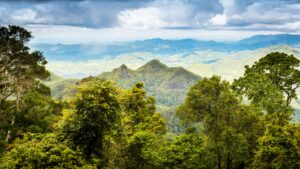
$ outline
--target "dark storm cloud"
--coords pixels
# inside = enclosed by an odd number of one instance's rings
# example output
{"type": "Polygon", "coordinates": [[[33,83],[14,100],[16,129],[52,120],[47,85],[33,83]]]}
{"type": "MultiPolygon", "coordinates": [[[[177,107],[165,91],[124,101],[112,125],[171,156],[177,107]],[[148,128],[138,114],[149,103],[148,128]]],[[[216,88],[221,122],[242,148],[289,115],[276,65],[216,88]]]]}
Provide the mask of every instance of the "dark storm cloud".
{"type": "Polygon", "coordinates": [[[73,25],[89,27],[110,27],[116,25],[116,15],[121,11],[126,9],[137,8],[149,2],[148,1],[126,0],[128,1],[116,0],[68,0],[31,0],[27,1],[23,0],[15,0],[13,1],[0,1],[0,22],[6,24],[40,24],[69,25],[73,25]]]}
{"type": "Polygon", "coordinates": [[[157,22],[157,27],[171,28],[176,29],[215,28],[240,29],[251,29],[298,30],[300,27],[300,0],[12,0],[8,1],[0,0],[0,24],[18,24],[22,25],[35,24],[58,25],[67,25],[97,28],[107,28],[127,26],[153,27],[157,22]]]}

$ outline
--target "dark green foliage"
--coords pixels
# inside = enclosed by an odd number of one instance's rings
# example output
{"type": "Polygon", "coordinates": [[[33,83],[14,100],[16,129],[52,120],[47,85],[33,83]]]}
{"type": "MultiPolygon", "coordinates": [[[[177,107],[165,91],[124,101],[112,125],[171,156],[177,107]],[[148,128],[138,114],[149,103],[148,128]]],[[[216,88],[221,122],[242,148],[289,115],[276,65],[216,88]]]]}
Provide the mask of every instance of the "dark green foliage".
{"type": "MultiPolygon", "coordinates": [[[[211,78],[205,78],[194,85],[191,88],[184,103],[178,108],[178,115],[187,123],[200,122],[204,135],[208,138],[206,150],[209,151],[208,156],[213,168],[238,168],[244,166],[249,165],[249,160],[253,151],[248,147],[252,147],[253,138],[248,133],[256,132],[260,133],[259,114],[251,111],[251,107],[242,105],[236,95],[231,89],[231,87],[228,82],[220,80],[220,77],[214,76],[211,78]],[[255,119],[257,124],[252,123],[255,119]]],[[[257,136],[253,137],[257,139],[257,136]]]]}
{"type": "Polygon", "coordinates": [[[38,79],[45,79],[49,76],[49,72],[46,70],[45,65],[47,62],[40,51],[35,51],[31,52],[27,44],[32,37],[31,33],[22,27],[9,25],[8,27],[0,26],[0,92],[0,103],[6,102],[9,99],[13,98],[15,101],[15,105],[11,111],[9,109],[10,115],[10,125],[8,129],[5,141],[8,143],[12,142],[13,138],[13,135],[15,135],[15,124],[17,119],[17,115],[20,111],[20,106],[23,95],[32,90],[36,84],[38,79]]]}
{"type": "Polygon", "coordinates": [[[161,163],[161,168],[170,169],[183,169],[181,168],[190,169],[202,169],[211,168],[212,166],[210,161],[205,157],[207,157],[205,147],[206,138],[198,132],[197,132],[195,128],[192,128],[187,130],[187,132],[175,138],[174,140],[168,141],[163,145],[159,152],[161,163]]]}
{"type": "Polygon", "coordinates": [[[52,124],[57,121],[61,110],[60,107],[60,103],[56,103],[51,99],[50,92],[49,88],[37,82],[33,88],[21,97],[21,101],[19,104],[19,112],[14,112],[15,105],[15,101],[6,101],[1,104],[0,112],[1,116],[0,134],[0,140],[4,140],[7,135],[7,131],[10,129],[12,131],[11,135],[11,139],[15,139],[17,137],[22,137],[22,134],[26,132],[41,133],[49,132],[53,130],[52,124]],[[15,116],[14,126],[11,126],[11,120],[15,116]]]}
{"type": "Polygon", "coordinates": [[[100,157],[103,157],[105,135],[109,134],[118,124],[119,114],[119,108],[120,106],[117,97],[116,88],[109,82],[97,79],[92,80],[84,83],[80,86],[76,101],[75,102],[75,112],[63,127],[63,134],[66,138],[70,140],[74,146],[79,146],[84,152],[87,157],[89,157],[94,154],[100,157]]]}
{"type": "Polygon", "coordinates": [[[41,94],[37,92],[32,92],[23,96],[22,99],[21,109],[19,113],[17,114],[16,127],[23,132],[27,132],[40,133],[47,132],[51,131],[52,126],[55,121],[57,121],[58,117],[57,116],[60,110],[60,108],[59,104],[52,101],[50,96],[44,96],[41,94]]]}
{"type": "Polygon", "coordinates": [[[18,26],[12,26],[4,27],[0,26],[0,53],[1,57],[0,62],[0,72],[1,76],[0,81],[0,88],[2,92],[0,94],[0,101],[1,101],[12,95],[18,95],[18,93],[21,93],[30,88],[31,85],[34,84],[36,78],[42,79],[46,79],[49,75],[44,66],[47,62],[40,51],[30,52],[29,48],[26,45],[32,37],[30,32],[23,28],[18,26]]]}
{"type": "Polygon", "coordinates": [[[127,139],[127,145],[125,151],[125,153],[127,160],[126,160],[124,168],[129,169],[149,169],[156,168],[156,159],[158,158],[156,153],[155,152],[156,147],[159,145],[157,140],[159,140],[155,134],[151,132],[138,131],[135,133],[127,139]]]}
{"type": "Polygon", "coordinates": [[[207,114],[213,116],[218,115],[218,112],[221,111],[225,112],[235,108],[234,106],[238,105],[238,100],[230,89],[229,82],[221,81],[220,77],[214,76],[211,78],[205,78],[194,85],[190,89],[188,93],[184,104],[180,108],[179,106],[178,114],[181,118],[188,122],[197,122],[202,121],[207,114]]]}

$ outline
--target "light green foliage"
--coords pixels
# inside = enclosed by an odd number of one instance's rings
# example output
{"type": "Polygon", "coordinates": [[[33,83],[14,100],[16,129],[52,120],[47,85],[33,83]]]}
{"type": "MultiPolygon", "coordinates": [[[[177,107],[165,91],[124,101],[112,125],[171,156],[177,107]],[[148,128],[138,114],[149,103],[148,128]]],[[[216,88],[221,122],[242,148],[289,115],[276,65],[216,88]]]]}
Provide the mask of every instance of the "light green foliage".
{"type": "Polygon", "coordinates": [[[258,141],[258,151],[256,152],[252,166],[252,168],[259,169],[298,169],[300,165],[300,155],[299,148],[297,144],[296,134],[296,130],[295,126],[291,124],[287,124],[283,126],[280,124],[275,124],[279,122],[273,119],[267,126],[264,136],[260,137],[258,141]]]}
{"type": "Polygon", "coordinates": [[[265,111],[266,113],[271,114],[275,114],[281,112],[286,112],[288,109],[284,100],[283,92],[279,90],[266,75],[260,74],[256,72],[248,72],[246,76],[240,78],[234,82],[233,87],[235,91],[241,95],[245,96],[250,100],[253,105],[265,111]]]}
{"type": "Polygon", "coordinates": [[[7,169],[13,169],[17,168],[24,169],[48,168],[65,169],[81,168],[88,169],[93,169],[97,167],[87,163],[83,157],[80,151],[74,150],[70,148],[65,144],[56,138],[58,137],[53,134],[26,134],[23,139],[17,139],[14,143],[10,149],[0,160],[1,163],[0,168],[7,169]]]}
{"type": "Polygon", "coordinates": [[[161,137],[166,131],[165,120],[161,118],[160,114],[155,112],[155,101],[153,97],[147,97],[144,89],[143,88],[143,83],[138,83],[131,89],[124,93],[122,101],[123,113],[122,123],[124,126],[123,133],[124,131],[124,155],[125,159],[123,168],[134,169],[150,168],[154,168],[158,165],[157,158],[157,151],[159,146],[162,141],[161,137]]]}
{"type": "Polygon", "coordinates": [[[156,102],[154,98],[146,96],[146,93],[143,87],[143,83],[137,83],[136,85],[123,96],[122,104],[124,108],[124,116],[123,120],[125,124],[130,131],[126,131],[129,136],[132,132],[138,131],[142,131],[147,130],[151,132],[157,133],[164,133],[166,132],[165,125],[165,120],[161,117],[159,113],[155,113],[156,109],[155,104],[156,102]]]}
{"type": "Polygon", "coordinates": [[[128,93],[124,98],[123,104],[126,112],[128,116],[130,116],[131,121],[133,124],[131,125],[136,125],[144,121],[146,117],[152,116],[154,114],[155,110],[155,100],[151,97],[146,97],[146,93],[144,89],[142,88],[144,87],[143,83],[137,83],[128,93]]]}
{"type": "MultiPolygon", "coordinates": [[[[296,99],[297,97],[296,93],[296,89],[300,87],[300,69],[299,71],[300,62],[297,58],[292,55],[288,55],[284,53],[273,52],[260,59],[259,61],[255,62],[253,66],[249,67],[249,65],[245,66],[245,72],[244,77],[236,81],[245,80],[251,83],[251,77],[253,80],[253,74],[258,73],[261,77],[266,78],[273,84],[276,88],[284,93],[286,97],[286,105],[290,105],[292,99],[296,99]]],[[[253,86],[248,86],[254,82],[248,85],[240,86],[243,90],[253,90],[253,86]]]]}

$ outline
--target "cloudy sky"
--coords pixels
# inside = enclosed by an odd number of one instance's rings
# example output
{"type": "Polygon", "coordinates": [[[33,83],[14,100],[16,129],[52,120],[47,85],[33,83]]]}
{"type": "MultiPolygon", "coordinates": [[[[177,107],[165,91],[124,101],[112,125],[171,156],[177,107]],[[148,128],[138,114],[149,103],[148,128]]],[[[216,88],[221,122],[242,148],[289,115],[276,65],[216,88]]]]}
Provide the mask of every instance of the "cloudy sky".
{"type": "Polygon", "coordinates": [[[300,0],[51,0],[0,0],[0,25],[15,24],[24,26],[32,31],[35,37],[34,42],[67,43],[74,43],[109,42],[124,41],[159,37],[171,39],[188,38],[218,40],[235,40],[256,34],[265,34],[290,33],[299,34],[300,30],[300,0]]]}

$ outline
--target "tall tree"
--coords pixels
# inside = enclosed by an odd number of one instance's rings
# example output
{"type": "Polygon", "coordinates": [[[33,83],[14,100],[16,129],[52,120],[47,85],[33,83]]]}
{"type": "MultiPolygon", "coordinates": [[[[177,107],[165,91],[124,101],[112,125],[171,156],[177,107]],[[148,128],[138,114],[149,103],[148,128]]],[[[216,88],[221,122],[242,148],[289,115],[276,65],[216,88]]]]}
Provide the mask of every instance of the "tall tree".
{"type": "MultiPolygon", "coordinates": [[[[251,66],[245,66],[245,71],[244,76],[236,81],[237,84],[240,81],[248,81],[252,78],[254,73],[256,73],[269,79],[273,85],[285,94],[286,100],[286,105],[290,105],[292,100],[297,98],[296,91],[300,86],[300,72],[299,68],[300,64],[300,60],[293,56],[283,53],[275,52],[271,52],[273,53],[268,54],[264,57],[260,59],[251,66]]],[[[240,85],[240,88],[244,90],[251,90],[253,86],[251,85],[240,85]]]]}
{"type": "Polygon", "coordinates": [[[296,130],[293,124],[290,124],[290,119],[293,112],[290,106],[291,100],[297,98],[296,90],[300,85],[300,73],[299,69],[300,61],[292,55],[288,55],[284,53],[274,52],[276,53],[271,53],[262,58],[251,67],[245,66],[246,70],[244,76],[234,81],[233,88],[240,94],[247,97],[250,101],[250,104],[253,105],[262,110],[264,114],[264,121],[266,128],[263,135],[258,138],[258,144],[255,151],[255,155],[253,159],[252,168],[264,168],[268,169],[275,168],[281,169],[286,168],[295,168],[299,167],[299,149],[296,138],[296,130]]]}
{"type": "Polygon", "coordinates": [[[220,77],[216,76],[209,78],[205,78],[194,85],[189,91],[185,101],[179,108],[177,113],[184,121],[195,122],[199,122],[202,126],[204,134],[208,139],[207,150],[214,168],[219,168],[217,169],[226,168],[228,169],[233,168],[244,168],[248,159],[250,154],[249,150],[250,142],[247,138],[249,138],[244,130],[249,132],[255,123],[252,123],[253,115],[249,117],[248,107],[241,105],[240,101],[232,90],[228,82],[222,81],[220,77]],[[245,127],[244,122],[249,125],[245,127]],[[246,121],[239,121],[242,119],[246,121]]]}
{"type": "Polygon", "coordinates": [[[71,141],[72,145],[77,146],[82,149],[85,154],[88,158],[94,155],[101,160],[103,161],[98,165],[102,167],[105,163],[103,159],[105,148],[104,144],[105,142],[105,138],[110,136],[113,129],[119,125],[119,112],[120,104],[117,98],[117,90],[115,86],[110,82],[99,79],[92,79],[88,81],[81,84],[79,88],[79,92],[76,98],[75,105],[75,109],[73,114],[66,121],[63,127],[63,133],[66,138],[71,141]]]}
{"type": "Polygon", "coordinates": [[[125,163],[123,168],[132,169],[156,168],[155,159],[157,159],[155,151],[156,152],[157,148],[161,141],[161,136],[166,133],[166,128],[165,121],[156,110],[155,103],[155,99],[146,95],[143,83],[138,83],[131,88],[131,89],[127,91],[123,97],[122,102],[124,114],[122,119],[124,127],[125,142],[124,145],[124,155],[125,163]]]}
{"type": "MultiPolygon", "coordinates": [[[[41,52],[37,51],[31,52],[27,44],[32,37],[31,33],[22,27],[9,25],[11,26],[5,27],[0,26],[0,92],[0,102],[4,102],[7,98],[11,97],[15,97],[15,114],[20,111],[20,106],[21,96],[29,89],[35,84],[36,79],[45,79],[49,76],[49,72],[45,69],[44,65],[47,63],[41,52]]],[[[11,129],[9,129],[7,133],[6,141],[9,142],[11,141],[11,129]]],[[[11,121],[11,128],[13,128],[17,117],[13,114],[11,121]]]]}

